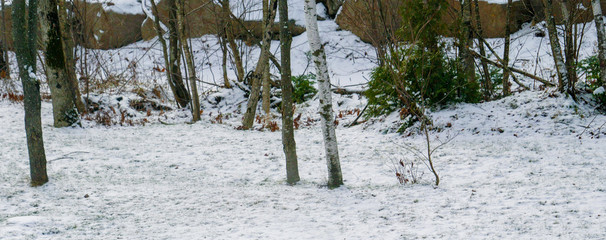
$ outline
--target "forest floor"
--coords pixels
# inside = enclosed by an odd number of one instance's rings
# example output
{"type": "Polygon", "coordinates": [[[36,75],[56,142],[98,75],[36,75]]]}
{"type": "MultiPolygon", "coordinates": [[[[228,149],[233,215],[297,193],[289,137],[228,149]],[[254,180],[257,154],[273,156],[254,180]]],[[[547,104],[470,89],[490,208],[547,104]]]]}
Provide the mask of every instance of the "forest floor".
{"type": "MultiPolygon", "coordinates": [[[[52,127],[51,103],[43,102],[43,124],[50,182],[42,187],[30,188],[22,105],[0,100],[0,239],[417,239],[421,238],[464,239],[606,239],[606,136],[600,127],[606,122],[606,116],[595,113],[589,106],[576,104],[569,99],[542,92],[524,92],[498,101],[478,104],[460,104],[432,113],[435,125],[443,130],[431,132],[434,146],[452,136],[456,137],[435,152],[434,161],[441,180],[439,187],[433,187],[433,177],[422,163],[417,162],[420,183],[401,185],[395,176],[394,168],[400,160],[407,162],[415,158],[404,146],[423,147],[423,136],[385,133],[384,127],[397,117],[391,116],[353,127],[343,126],[353,120],[353,115],[343,119],[337,130],[345,185],[332,191],[325,187],[327,173],[320,130],[317,123],[302,126],[295,134],[302,182],[294,186],[285,184],[285,171],[280,132],[235,130],[238,118],[219,123],[209,114],[195,124],[177,123],[170,125],[154,122],[144,126],[122,127],[93,126],[57,129],[52,127]]],[[[364,105],[364,101],[352,96],[340,96],[334,102],[350,102],[340,106],[341,111],[364,105]]],[[[298,108],[304,118],[313,118],[314,106],[298,108]]]]}

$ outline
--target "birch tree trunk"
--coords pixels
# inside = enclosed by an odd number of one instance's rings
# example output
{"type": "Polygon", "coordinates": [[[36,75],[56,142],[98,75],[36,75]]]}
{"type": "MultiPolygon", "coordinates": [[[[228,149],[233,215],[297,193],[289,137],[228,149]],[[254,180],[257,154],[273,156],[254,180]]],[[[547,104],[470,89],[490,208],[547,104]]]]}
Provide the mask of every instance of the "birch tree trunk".
{"type": "Polygon", "coordinates": [[[601,7],[600,0],[592,0],[592,5],[594,17],[595,24],[597,29],[598,45],[598,55],[600,67],[600,80],[603,87],[606,88],[606,27],[604,22],[604,18],[601,7]]]}
{"type": "Polygon", "coordinates": [[[547,20],[547,25],[550,42],[553,57],[559,81],[558,87],[560,92],[563,92],[567,89],[566,84],[568,81],[568,74],[566,66],[562,53],[561,47],[557,33],[557,27],[556,29],[555,19],[553,15],[553,5],[552,0],[543,0],[545,8],[545,12],[547,20]]]}
{"type": "MultiPolygon", "coordinates": [[[[508,0],[506,14],[506,21],[505,38],[503,58],[503,66],[509,66],[509,54],[510,48],[511,22],[512,0],[508,0]]],[[[502,79],[503,97],[509,96],[510,92],[510,85],[509,80],[510,76],[510,72],[507,68],[503,68],[503,81],[502,79]]]]}
{"type": "Polygon", "coordinates": [[[283,148],[286,159],[287,182],[292,185],[297,183],[300,179],[298,169],[296,149],[296,145],[294,137],[293,114],[294,110],[293,108],[292,89],[290,54],[292,38],[292,34],[288,25],[288,4],[287,0],[279,0],[280,30],[281,54],[281,73],[282,95],[282,136],[283,148]]]}
{"type": "Polygon", "coordinates": [[[69,73],[66,66],[65,56],[58,11],[58,4],[57,0],[41,0],[38,10],[38,13],[41,19],[40,24],[40,29],[42,38],[41,40],[44,50],[47,80],[50,88],[53,108],[54,127],[67,127],[79,122],[79,114],[74,101],[76,98],[72,89],[72,85],[69,79],[69,73]]]}
{"type": "Polygon", "coordinates": [[[19,68],[19,75],[23,85],[25,116],[25,126],[30,166],[31,186],[41,186],[48,181],[48,177],[46,169],[46,160],[43,139],[43,135],[41,123],[41,110],[40,83],[35,77],[36,68],[37,34],[38,15],[37,10],[38,4],[37,0],[29,0],[26,11],[25,0],[14,0],[12,5],[13,9],[13,34],[15,47],[15,51],[19,68]],[[26,15],[28,16],[27,24],[25,19],[26,15]]]}
{"type": "MultiPolygon", "coordinates": [[[[485,60],[481,59],[481,64],[484,76],[483,84],[484,94],[484,100],[487,101],[491,99],[492,95],[492,82],[489,69],[488,64],[485,60]]],[[[478,0],[474,0],[475,9],[476,25],[477,26],[476,33],[478,40],[478,44],[481,56],[486,56],[486,51],[484,45],[482,41],[479,40],[483,38],[483,30],[480,17],[480,13],[478,0]]]]}
{"type": "Polygon", "coordinates": [[[328,187],[332,189],[343,185],[343,181],[339,157],[337,140],[335,131],[334,116],[332,105],[332,101],[330,81],[325,52],[319,34],[316,13],[316,2],[313,0],[305,0],[305,15],[308,40],[312,54],[312,60],[316,67],[316,72],[318,84],[319,102],[320,100],[319,110],[321,121],[322,130],[325,147],[325,151],[329,175],[328,180],[328,187]]]}
{"type": "Polygon", "coordinates": [[[191,104],[192,118],[192,122],[196,122],[200,120],[200,104],[198,91],[197,86],[197,82],[194,60],[193,56],[186,38],[185,29],[185,21],[184,0],[176,2],[177,12],[177,19],[179,31],[179,36],[178,40],[181,44],[181,48],[185,56],[187,67],[192,98],[191,104]]]}

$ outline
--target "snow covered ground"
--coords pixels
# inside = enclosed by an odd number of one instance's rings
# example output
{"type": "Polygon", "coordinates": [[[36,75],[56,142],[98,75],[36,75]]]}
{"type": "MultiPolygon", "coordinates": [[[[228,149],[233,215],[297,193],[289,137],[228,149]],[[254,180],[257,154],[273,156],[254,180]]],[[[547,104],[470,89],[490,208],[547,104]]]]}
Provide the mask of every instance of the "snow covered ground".
{"type": "MultiPolygon", "coordinates": [[[[301,114],[301,127],[295,132],[302,182],[295,186],[287,186],[280,132],[260,131],[260,123],[251,131],[234,130],[239,126],[244,100],[241,90],[217,90],[207,84],[202,85],[204,114],[201,122],[186,125],[190,118],[188,111],[153,112],[151,116],[134,111],[122,103],[137,97],[131,90],[140,87],[146,90],[158,84],[169,90],[162,73],[152,69],[162,65],[160,46],[154,41],[146,41],[109,51],[91,50],[90,72],[103,81],[118,79],[120,84],[95,91],[91,98],[128,113],[138,120],[147,119],[147,125],[105,127],[88,120],[83,121],[83,128],[52,128],[51,103],[43,102],[43,125],[50,183],[38,188],[30,188],[22,104],[0,100],[0,239],[421,239],[606,239],[606,118],[583,101],[579,104],[553,93],[553,89],[541,90],[531,79],[520,80],[534,89],[489,103],[453,105],[432,113],[436,130],[431,133],[433,147],[455,135],[453,140],[435,152],[434,159],[441,181],[439,188],[432,187],[433,177],[422,163],[416,162],[420,183],[400,185],[393,170],[400,160],[408,163],[415,159],[405,146],[424,147],[423,136],[391,133],[399,121],[397,114],[371,120],[355,127],[346,127],[367,102],[360,96],[334,95],[334,101],[339,122],[337,130],[345,186],[335,190],[324,188],[327,176],[316,100],[298,105],[295,115],[301,114]]],[[[320,30],[326,46],[333,84],[350,89],[362,89],[375,62],[373,49],[349,32],[339,30],[333,21],[321,21],[320,30]]],[[[553,69],[547,37],[537,37],[535,33],[545,29],[541,24],[527,27],[513,35],[512,62],[515,66],[552,81],[553,69]]],[[[220,51],[214,37],[207,36],[193,40],[200,80],[222,84],[220,51]]],[[[305,53],[310,50],[304,34],[293,39],[293,75],[308,73],[313,68],[305,53]]],[[[596,39],[593,24],[588,24],[580,58],[594,54],[596,39]]],[[[248,71],[254,67],[259,49],[243,46],[244,58],[248,71]]],[[[291,3],[292,18],[302,22],[302,1],[291,3]]],[[[502,39],[490,39],[497,52],[502,53],[502,39]]],[[[272,42],[272,52],[279,54],[277,42],[272,42]]]]}
{"type": "Polygon", "coordinates": [[[394,175],[393,163],[413,157],[402,146],[407,143],[419,147],[424,143],[420,136],[405,137],[395,134],[382,134],[377,124],[347,128],[342,125],[337,129],[345,186],[335,190],[325,189],[326,169],[319,127],[314,123],[295,132],[302,182],[294,187],[286,185],[280,132],[235,130],[229,123],[212,124],[208,115],[196,124],[167,125],[156,123],[146,126],[126,127],[52,128],[51,104],[43,103],[43,122],[50,183],[36,189],[28,186],[28,166],[21,105],[0,101],[0,110],[0,239],[416,239],[420,238],[465,239],[605,239],[606,227],[606,135],[597,128],[606,123],[606,117],[594,114],[590,108],[576,105],[567,99],[538,92],[526,92],[496,102],[473,105],[461,104],[433,114],[437,126],[452,126],[432,135],[443,140],[449,135],[459,135],[435,154],[435,163],[443,181],[438,188],[433,188],[431,174],[421,165],[421,184],[400,185],[394,175]]]}

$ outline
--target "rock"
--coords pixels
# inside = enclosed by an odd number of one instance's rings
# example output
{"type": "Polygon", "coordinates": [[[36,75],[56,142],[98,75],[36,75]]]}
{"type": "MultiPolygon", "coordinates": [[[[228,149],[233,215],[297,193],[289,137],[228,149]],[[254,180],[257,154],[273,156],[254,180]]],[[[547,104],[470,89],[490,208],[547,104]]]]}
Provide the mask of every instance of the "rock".
{"type": "Polygon", "coordinates": [[[141,30],[141,25],[145,17],[143,14],[135,14],[119,13],[109,10],[104,9],[105,3],[85,3],[81,1],[74,1],[74,12],[82,14],[76,14],[76,22],[76,26],[81,26],[81,31],[76,31],[80,37],[76,42],[88,48],[97,49],[109,49],[118,48],[133,43],[142,39],[141,30]]]}
{"type": "MultiPolygon", "coordinates": [[[[399,10],[403,4],[402,0],[349,0],[344,2],[341,10],[336,19],[337,24],[343,29],[350,31],[366,42],[376,44],[386,38],[384,28],[378,23],[382,22],[380,17],[378,3],[380,1],[383,7],[382,14],[384,16],[387,28],[392,32],[396,32],[401,26],[401,18],[399,10]]],[[[488,38],[499,38],[504,37],[506,22],[506,14],[507,4],[496,4],[483,1],[479,1],[480,17],[484,33],[483,37],[488,38]]],[[[513,1],[511,21],[511,28],[514,32],[520,29],[523,23],[535,23],[544,20],[543,6],[540,0],[513,1]]],[[[450,7],[443,16],[441,21],[447,26],[443,36],[452,37],[456,36],[454,29],[458,29],[455,25],[460,7],[459,0],[445,0],[449,2],[450,7]]],[[[577,23],[593,21],[593,16],[591,11],[590,0],[582,0],[582,8],[577,23]]],[[[555,1],[556,22],[561,23],[562,17],[559,5],[560,1],[555,1]]],[[[603,9],[606,9],[606,0],[602,0],[603,9]]],[[[472,15],[472,19],[475,25],[475,9],[472,15]]]]}
{"type": "MultiPolygon", "coordinates": [[[[76,0],[70,8],[76,17],[72,24],[77,28],[74,32],[77,37],[73,40],[78,44],[93,49],[115,49],[133,43],[142,39],[149,40],[157,36],[152,23],[144,14],[112,11],[115,7],[112,2],[104,3],[90,3],[76,0]]],[[[188,0],[186,4],[188,29],[186,33],[187,37],[198,37],[208,34],[219,34],[219,18],[221,8],[211,0],[188,0]]],[[[262,35],[262,26],[261,21],[245,21],[241,24],[235,20],[232,24],[236,38],[242,40],[251,45],[260,40],[262,35]],[[248,28],[251,34],[247,33],[248,28]]],[[[0,25],[0,42],[5,43],[9,49],[13,47],[12,32],[11,9],[8,5],[5,10],[5,18],[1,22],[7,27],[5,32],[0,25]]],[[[160,20],[167,23],[168,13],[165,1],[158,1],[160,20]]],[[[295,25],[293,20],[289,25],[294,37],[302,34],[306,29],[302,26],[295,25]]],[[[273,24],[271,36],[273,40],[279,40],[279,24],[273,24]]],[[[342,0],[323,0],[330,2],[338,2],[342,0]]]]}
{"type": "Polygon", "coordinates": [[[334,19],[336,16],[340,7],[341,7],[345,0],[315,0],[318,2],[316,3],[321,3],[326,7],[327,13],[327,14],[329,17],[334,19]]]}
{"type": "MultiPolygon", "coordinates": [[[[187,17],[187,21],[190,25],[186,31],[187,37],[200,37],[207,34],[219,34],[221,25],[219,19],[221,15],[221,7],[210,0],[190,0],[186,2],[186,9],[190,9],[187,17]]],[[[248,21],[238,22],[238,20],[232,20],[232,24],[235,38],[245,41],[249,45],[253,45],[255,41],[260,41],[262,34],[262,21],[248,21]]],[[[141,29],[143,40],[149,40],[158,36],[153,23],[149,18],[145,20],[141,29]]],[[[168,9],[166,5],[167,1],[162,1],[158,3],[158,10],[161,20],[164,24],[168,24],[168,9]]],[[[304,33],[305,28],[297,25],[293,22],[289,25],[294,37],[304,33]]],[[[273,24],[271,34],[273,40],[279,40],[279,24],[273,24]]]]}
{"type": "MultiPolygon", "coordinates": [[[[211,0],[190,0],[185,2],[186,18],[188,25],[186,28],[186,34],[189,37],[199,37],[208,34],[213,34],[218,32],[219,23],[218,19],[221,14],[221,8],[211,0]]],[[[157,36],[156,30],[154,28],[154,23],[147,17],[141,27],[142,36],[144,40],[149,40],[157,36]]],[[[161,22],[162,22],[166,25],[168,22],[168,12],[167,1],[156,1],[161,22]]]]}
{"type": "MultiPolygon", "coordinates": [[[[129,14],[106,11],[101,3],[86,3],[79,1],[75,1],[70,10],[76,16],[72,24],[77,28],[74,32],[76,36],[75,42],[88,48],[99,49],[109,49],[118,48],[131,43],[141,40],[141,24],[146,17],[142,14],[129,14]]],[[[7,45],[11,50],[13,46],[12,33],[11,9],[9,5],[5,12],[5,17],[1,24],[5,24],[7,29],[6,33],[1,32],[2,28],[0,26],[0,33],[4,36],[8,36],[7,45]]],[[[0,39],[5,39],[1,35],[0,39]]]]}
{"type": "MultiPolygon", "coordinates": [[[[365,42],[370,43],[376,46],[384,42],[387,37],[383,27],[379,27],[379,23],[384,22],[381,21],[378,1],[366,0],[349,0],[344,2],[341,11],[336,18],[336,22],[340,27],[342,29],[350,31],[354,34],[359,37],[365,42]]],[[[399,10],[402,6],[402,0],[380,0],[383,7],[381,15],[385,16],[385,28],[389,29],[391,32],[395,32],[401,27],[401,17],[399,14],[399,10]]]]}

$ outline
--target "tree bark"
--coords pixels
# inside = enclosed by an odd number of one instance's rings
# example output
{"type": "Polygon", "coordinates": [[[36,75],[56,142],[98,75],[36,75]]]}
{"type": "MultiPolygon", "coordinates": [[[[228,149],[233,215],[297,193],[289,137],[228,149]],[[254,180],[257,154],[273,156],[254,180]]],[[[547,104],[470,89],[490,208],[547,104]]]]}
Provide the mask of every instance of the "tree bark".
{"type": "Polygon", "coordinates": [[[231,16],[230,1],[228,0],[222,0],[221,2],[223,13],[222,17],[225,24],[224,28],[227,42],[231,50],[234,62],[236,68],[237,80],[241,82],[244,81],[245,71],[238,46],[235,41],[235,36],[234,36],[231,16]]]}
{"type": "MultiPolygon", "coordinates": [[[[232,88],[228,75],[227,62],[229,56],[227,42],[227,21],[229,21],[230,16],[224,13],[223,10],[215,14],[218,20],[216,25],[217,31],[217,35],[222,53],[222,72],[224,84],[224,88],[232,88]]],[[[221,5],[223,6],[222,2],[220,1],[221,5]]]]}
{"type": "Polygon", "coordinates": [[[562,56],[562,52],[557,33],[557,27],[556,29],[555,19],[553,15],[553,5],[552,0],[543,0],[545,8],[545,12],[547,20],[547,25],[550,42],[553,57],[559,81],[558,87],[561,93],[567,89],[566,84],[568,81],[568,74],[567,70],[566,65],[562,56]]]}
{"type": "MultiPolygon", "coordinates": [[[[258,61],[254,72],[250,76],[251,85],[251,90],[247,104],[246,113],[245,111],[243,122],[243,129],[248,129],[252,128],[256,114],[256,109],[257,109],[260,91],[264,73],[269,66],[269,57],[270,37],[269,32],[265,32],[263,37],[260,56],[258,61]]],[[[275,18],[275,14],[271,14],[267,20],[268,23],[273,22],[275,18]]],[[[274,13],[275,11],[277,1],[273,0],[271,5],[274,13]]],[[[264,29],[269,30],[269,27],[264,29]]]]}
{"type": "Polygon", "coordinates": [[[190,49],[189,44],[186,39],[185,28],[185,21],[184,0],[182,0],[176,3],[177,9],[177,16],[179,31],[179,38],[178,40],[181,44],[181,48],[184,53],[187,66],[187,70],[189,75],[189,80],[191,91],[192,99],[191,103],[192,118],[192,122],[196,122],[200,120],[200,104],[198,91],[197,86],[197,81],[194,60],[193,55],[190,49]]]}
{"type": "Polygon", "coordinates": [[[326,55],[319,34],[316,13],[316,3],[312,0],[305,0],[305,7],[306,23],[308,40],[312,54],[312,60],[316,67],[316,73],[318,84],[318,90],[320,102],[319,111],[321,118],[321,123],[323,136],[325,147],[325,151],[329,175],[328,180],[328,187],[332,189],[343,185],[343,181],[339,157],[337,140],[335,131],[334,116],[332,105],[332,100],[329,74],[326,59],[326,55]]]}
{"type": "Polygon", "coordinates": [[[568,81],[566,84],[566,90],[572,97],[576,102],[576,96],[574,86],[577,77],[576,70],[576,55],[574,39],[573,32],[574,17],[569,10],[569,2],[566,0],[562,0],[560,5],[563,16],[564,21],[565,41],[564,51],[565,53],[565,62],[566,70],[568,74],[568,81]]]}
{"type": "Polygon", "coordinates": [[[463,16],[463,29],[462,27],[463,35],[463,49],[461,50],[463,59],[462,59],[465,65],[463,69],[468,83],[475,83],[475,62],[473,57],[470,52],[473,44],[473,34],[471,21],[471,17],[472,7],[471,0],[464,0],[461,9],[463,16]]]}
{"type": "Polygon", "coordinates": [[[598,42],[598,55],[600,67],[600,78],[599,80],[604,88],[606,88],[606,26],[604,20],[604,18],[601,7],[600,0],[592,0],[592,5],[594,17],[595,25],[596,23],[598,42]]]}
{"type": "Polygon", "coordinates": [[[164,63],[165,63],[166,69],[165,73],[170,87],[174,94],[176,95],[174,90],[175,90],[173,83],[171,71],[171,65],[169,61],[168,47],[166,41],[164,37],[164,29],[159,19],[159,15],[158,11],[157,6],[154,0],[150,0],[151,6],[151,12],[148,11],[145,5],[145,0],[142,0],[142,8],[145,12],[147,16],[151,19],[154,24],[154,27],[157,33],[159,42],[162,47],[164,63]]]}
{"type": "Polygon", "coordinates": [[[7,43],[8,45],[8,36],[6,24],[5,7],[5,0],[0,0],[0,6],[2,10],[1,19],[2,17],[2,22],[0,26],[1,30],[0,43],[0,79],[10,79],[10,68],[8,55],[7,51],[8,51],[7,43]]]}
{"type": "Polygon", "coordinates": [[[64,47],[59,19],[58,6],[57,0],[41,0],[39,6],[38,13],[41,19],[40,23],[41,39],[44,51],[47,80],[50,88],[53,108],[54,127],[69,127],[79,122],[79,113],[74,101],[76,97],[74,95],[74,90],[71,89],[72,85],[69,79],[69,73],[66,66],[66,61],[64,51],[64,47]]]}
{"type": "MultiPolygon", "coordinates": [[[[510,41],[511,29],[511,18],[512,4],[512,0],[508,0],[506,14],[506,21],[505,38],[503,58],[503,65],[509,66],[509,57],[510,45],[511,39],[510,41]]],[[[503,68],[503,72],[502,87],[503,97],[509,96],[510,92],[510,82],[509,84],[510,72],[505,68],[503,68]]]]}
{"type": "MultiPolygon", "coordinates": [[[[485,60],[481,60],[481,64],[484,76],[483,82],[484,96],[484,100],[487,101],[491,99],[492,95],[492,82],[487,62],[485,60]]],[[[483,30],[480,17],[479,5],[478,0],[474,0],[475,10],[476,26],[477,28],[476,33],[478,39],[482,38],[483,38],[483,30]]],[[[478,40],[478,44],[481,56],[486,56],[486,51],[483,43],[479,40],[478,40]]]]}
{"type": "Polygon", "coordinates": [[[264,69],[264,67],[262,63],[266,55],[262,53],[256,67],[254,72],[249,75],[249,80],[252,84],[251,89],[248,100],[247,105],[242,124],[244,130],[251,129],[254,123],[257,108],[260,95],[261,86],[262,80],[262,76],[264,69]]]}
{"type": "Polygon", "coordinates": [[[37,34],[38,15],[37,10],[38,4],[37,0],[29,0],[27,11],[25,0],[14,0],[12,5],[13,9],[13,33],[15,48],[19,70],[19,75],[23,85],[25,116],[25,127],[26,133],[30,167],[31,185],[36,187],[48,182],[48,177],[46,169],[46,159],[43,141],[43,135],[41,123],[41,110],[40,83],[35,77],[36,68],[37,34]],[[26,14],[28,17],[27,24],[25,18],[26,14]]]}
{"type": "Polygon", "coordinates": [[[286,159],[287,182],[292,185],[297,183],[300,179],[298,169],[296,149],[296,145],[294,137],[293,114],[292,84],[291,79],[290,53],[292,38],[292,34],[288,27],[288,4],[287,0],[279,0],[280,30],[281,54],[281,73],[282,95],[282,136],[283,148],[286,159]]]}
{"type": "Polygon", "coordinates": [[[4,48],[4,45],[5,41],[0,40],[0,80],[7,79],[11,78],[10,77],[10,74],[9,69],[8,60],[6,52],[4,48]]]}
{"type": "Polygon", "coordinates": [[[76,62],[74,58],[74,43],[71,25],[68,23],[67,10],[65,6],[65,0],[58,0],[58,4],[59,18],[60,24],[63,43],[63,48],[68,79],[70,84],[70,88],[72,91],[73,100],[79,113],[83,113],[87,112],[84,102],[83,103],[76,72],[76,62]]]}
{"type": "Polygon", "coordinates": [[[220,36],[219,38],[221,50],[222,50],[222,70],[223,74],[224,86],[226,88],[231,88],[231,85],[228,77],[227,66],[228,51],[225,37],[224,36],[220,36]]]}
{"type": "MultiPolygon", "coordinates": [[[[270,110],[270,92],[271,88],[270,83],[270,71],[269,58],[264,59],[263,66],[264,69],[262,77],[263,84],[262,85],[262,108],[265,114],[264,120],[264,124],[267,125],[271,119],[270,110]]],[[[265,46],[261,49],[269,52],[271,42],[269,36],[267,38],[264,36],[268,35],[273,21],[270,22],[270,15],[269,0],[263,0],[263,30],[264,34],[262,46],[265,46]]],[[[269,54],[268,52],[264,54],[269,54]]]]}
{"type": "Polygon", "coordinates": [[[178,30],[179,28],[177,20],[177,0],[167,0],[168,6],[168,13],[169,17],[168,21],[169,39],[169,56],[170,72],[171,76],[172,84],[169,84],[173,89],[174,96],[176,101],[180,107],[185,107],[189,104],[191,99],[183,81],[182,75],[179,62],[181,48],[179,42],[178,30]]]}

